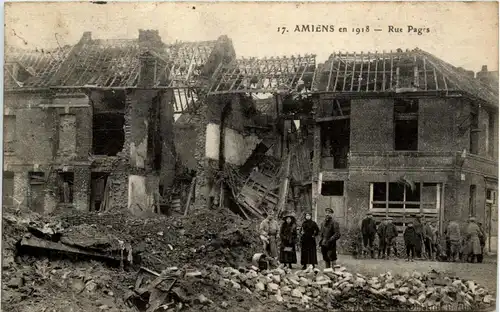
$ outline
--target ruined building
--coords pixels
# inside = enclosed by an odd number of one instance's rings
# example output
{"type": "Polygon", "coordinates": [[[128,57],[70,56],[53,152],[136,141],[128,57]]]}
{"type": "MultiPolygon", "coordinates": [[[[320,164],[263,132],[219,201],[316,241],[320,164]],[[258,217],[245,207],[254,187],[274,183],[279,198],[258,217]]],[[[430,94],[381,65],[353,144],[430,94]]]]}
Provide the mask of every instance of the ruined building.
{"type": "Polygon", "coordinates": [[[4,205],[27,207],[39,212],[52,212],[58,209],[69,209],[99,211],[126,207],[135,213],[160,210],[174,184],[176,161],[173,132],[174,116],[195,110],[199,104],[201,86],[222,63],[231,61],[235,56],[231,41],[225,35],[214,41],[170,44],[163,43],[157,31],[140,30],[138,38],[130,40],[107,40],[93,39],[90,33],[84,33],[78,44],[61,47],[54,51],[28,51],[13,49],[6,49],[4,112],[4,205]]]}
{"type": "Polygon", "coordinates": [[[420,214],[425,215],[427,220],[436,221],[441,231],[449,220],[456,219],[464,224],[470,214],[483,223],[491,241],[491,247],[495,247],[498,227],[497,213],[498,157],[498,91],[468,74],[426,52],[416,49],[411,51],[377,54],[334,53],[325,63],[318,67],[313,92],[315,111],[312,201],[318,219],[323,216],[325,207],[332,207],[337,218],[345,225],[356,224],[366,211],[370,211],[379,219],[387,215],[393,217],[396,225],[402,228],[408,219],[420,214]]]}

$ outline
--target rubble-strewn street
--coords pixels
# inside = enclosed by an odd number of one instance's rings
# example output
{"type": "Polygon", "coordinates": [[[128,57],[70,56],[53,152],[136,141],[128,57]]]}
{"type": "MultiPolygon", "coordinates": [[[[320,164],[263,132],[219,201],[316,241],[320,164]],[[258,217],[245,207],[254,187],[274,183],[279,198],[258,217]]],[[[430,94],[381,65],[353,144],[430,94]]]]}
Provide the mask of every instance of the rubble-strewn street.
{"type": "Polygon", "coordinates": [[[475,11],[463,5],[463,15],[425,3],[420,19],[437,25],[418,25],[417,6],[400,4],[397,14],[402,20],[387,29],[380,16],[392,16],[392,9],[358,11],[335,2],[309,5],[268,4],[250,5],[244,14],[233,14],[235,3],[194,5],[168,3],[111,5],[99,1],[69,5],[24,3],[8,6],[4,61],[2,210],[2,311],[23,312],[236,312],[412,310],[488,311],[495,307],[498,242],[498,122],[499,118],[498,62],[490,57],[496,38],[486,38],[471,17],[484,17],[496,10],[475,11]],[[454,29],[440,25],[450,11],[470,23],[454,29]],[[330,12],[351,12],[357,18],[337,19],[333,24],[330,12]],[[263,21],[264,11],[274,23],[264,27],[248,23],[263,21]],[[476,55],[449,55],[450,50],[459,53],[481,52],[476,55]],[[248,36],[248,29],[261,30],[257,36],[248,36]],[[452,30],[463,39],[449,40],[452,30]],[[32,25],[53,25],[40,30],[32,25]]]}
{"type": "MultiPolygon", "coordinates": [[[[494,294],[472,280],[459,279],[449,272],[433,271],[431,267],[445,268],[445,264],[428,265],[424,262],[407,263],[403,266],[392,265],[401,261],[380,261],[367,259],[357,260],[342,256],[334,269],[299,270],[279,269],[260,270],[250,264],[250,259],[260,246],[254,225],[237,217],[215,211],[196,213],[188,217],[175,219],[169,218],[141,219],[119,214],[69,215],[50,217],[4,211],[3,291],[2,302],[5,311],[261,311],[279,311],[292,309],[317,311],[348,308],[381,309],[390,307],[411,308],[446,308],[477,309],[494,305],[494,294]],[[30,255],[28,250],[20,254],[20,238],[38,236],[42,242],[49,239],[64,246],[72,244],[84,251],[111,251],[116,248],[131,249],[134,257],[127,259],[126,255],[121,258],[121,265],[92,259],[86,255],[50,254],[49,258],[30,255]],[[224,222],[214,222],[216,218],[224,218],[224,222]]],[[[453,264],[457,271],[463,265],[475,272],[481,272],[487,264],[479,265],[453,264]]]]}

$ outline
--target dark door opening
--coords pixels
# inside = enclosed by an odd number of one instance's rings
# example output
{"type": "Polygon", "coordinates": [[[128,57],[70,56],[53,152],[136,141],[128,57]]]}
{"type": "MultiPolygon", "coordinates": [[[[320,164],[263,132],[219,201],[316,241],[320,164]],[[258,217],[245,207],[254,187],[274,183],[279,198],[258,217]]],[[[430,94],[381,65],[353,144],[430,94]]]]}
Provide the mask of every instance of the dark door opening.
{"type": "Polygon", "coordinates": [[[92,172],[91,175],[91,194],[90,199],[91,197],[90,211],[102,211],[106,210],[109,203],[109,185],[108,181],[109,173],[103,172],[92,172]]]}

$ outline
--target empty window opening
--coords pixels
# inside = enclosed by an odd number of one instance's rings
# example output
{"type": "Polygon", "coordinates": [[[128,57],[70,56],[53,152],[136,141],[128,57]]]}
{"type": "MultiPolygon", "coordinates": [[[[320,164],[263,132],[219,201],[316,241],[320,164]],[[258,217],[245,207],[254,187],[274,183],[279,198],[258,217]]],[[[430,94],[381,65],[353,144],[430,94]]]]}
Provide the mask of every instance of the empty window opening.
{"type": "Polygon", "coordinates": [[[93,119],[93,153],[96,155],[116,156],[123,148],[125,140],[125,136],[124,129],[125,119],[123,114],[108,113],[104,114],[94,114],[93,119]]]}
{"type": "Polygon", "coordinates": [[[343,196],[344,194],[344,181],[326,181],[322,183],[321,188],[321,195],[324,196],[343,196]]]}
{"type": "Polygon", "coordinates": [[[347,168],[348,162],[348,157],[350,145],[350,119],[344,119],[342,120],[337,120],[321,123],[321,133],[320,135],[321,139],[322,165],[322,169],[340,169],[347,168]]]}
{"type": "Polygon", "coordinates": [[[66,204],[73,203],[73,199],[74,179],[74,173],[72,172],[60,172],[59,175],[58,187],[59,191],[59,202],[62,203],[66,204]]]}
{"type": "Polygon", "coordinates": [[[3,174],[3,188],[2,186],[3,192],[3,205],[6,206],[12,206],[14,203],[13,197],[14,193],[14,173],[9,171],[4,171],[3,174]]]}
{"type": "Polygon", "coordinates": [[[394,147],[396,151],[414,151],[418,150],[418,100],[412,99],[396,99],[394,102],[394,128],[395,136],[394,147]]]}
{"type": "Polygon", "coordinates": [[[28,200],[28,205],[30,208],[32,210],[39,213],[43,213],[44,209],[45,195],[45,172],[29,172],[29,177],[28,200]]]}
{"type": "Polygon", "coordinates": [[[381,208],[398,209],[420,209],[421,194],[420,187],[420,183],[415,183],[411,182],[407,183],[397,182],[392,182],[387,184],[382,182],[383,183],[372,183],[372,208],[376,208],[381,209],[381,208]],[[386,195],[388,190],[388,196],[386,195]]]}
{"type": "Polygon", "coordinates": [[[478,154],[479,142],[479,135],[480,131],[479,126],[479,115],[477,109],[478,108],[473,108],[473,110],[470,115],[470,143],[469,152],[472,154],[478,154]]]}
{"type": "Polygon", "coordinates": [[[469,214],[470,216],[474,216],[476,209],[475,211],[476,193],[476,185],[470,185],[469,198],[469,214]]]}
{"type": "Polygon", "coordinates": [[[408,221],[412,221],[419,215],[423,214],[428,221],[433,222],[438,222],[440,199],[440,184],[436,183],[416,183],[409,181],[398,181],[400,182],[380,183],[372,183],[370,186],[370,209],[372,210],[376,220],[381,220],[386,216],[391,216],[399,232],[403,231],[408,221]]]}
{"type": "Polygon", "coordinates": [[[4,151],[8,153],[10,153],[14,152],[15,148],[16,138],[16,116],[14,115],[4,115],[4,151]]]}
{"type": "Polygon", "coordinates": [[[109,177],[109,173],[103,172],[92,172],[91,175],[91,200],[90,211],[103,211],[107,210],[109,203],[110,188],[109,177]]]}

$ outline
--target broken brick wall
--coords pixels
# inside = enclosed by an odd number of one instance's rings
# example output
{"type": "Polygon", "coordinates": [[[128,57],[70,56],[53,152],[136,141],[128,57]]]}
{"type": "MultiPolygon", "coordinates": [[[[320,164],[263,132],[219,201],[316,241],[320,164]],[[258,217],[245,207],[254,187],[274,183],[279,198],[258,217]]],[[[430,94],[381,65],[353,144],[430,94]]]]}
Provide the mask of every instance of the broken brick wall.
{"type": "Polygon", "coordinates": [[[88,160],[91,132],[89,128],[91,124],[91,112],[87,97],[82,94],[56,94],[48,92],[44,93],[28,94],[23,93],[13,94],[6,94],[4,115],[14,116],[16,132],[13,148],[4,159],[4,166],[14,173],[14,195],[16,204],[27,205],[30,186],[28,172],[33,171],[44,172],[47,179],[43,204],[43,211],[49,213],[55,210],[59,202],[57,192],[57,178],[53,173],[53,167],[65,165],[71,166],[75,162],[88,160]]]}

